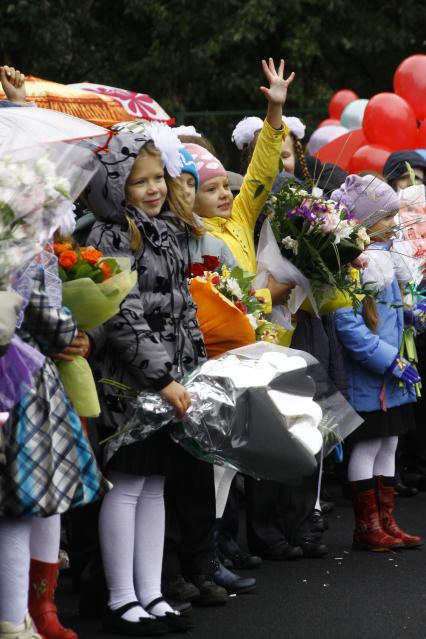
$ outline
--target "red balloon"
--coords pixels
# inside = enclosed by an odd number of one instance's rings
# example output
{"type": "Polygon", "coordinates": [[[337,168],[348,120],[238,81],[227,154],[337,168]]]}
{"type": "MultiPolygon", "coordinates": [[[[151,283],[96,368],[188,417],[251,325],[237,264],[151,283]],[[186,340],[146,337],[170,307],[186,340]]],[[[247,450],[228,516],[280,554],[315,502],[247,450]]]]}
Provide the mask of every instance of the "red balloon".
{"type": "Polygon", "coordinates": [[[326,119],[325,119],[318,124],[317,128],[320,128],[326,126],[341,126],[340,120],[333,118],[328,118],[326,119]]]}
{"type": "Polygon", "coordinates": [[[405,59],[398,67],[394,75],[394,89],[397,94],[405,99],[413,109],[417,119],[422,120],[426,117],[426,55],[418,54],[405,59]]]}
{"type": "Polygon", "coordinates": [[[340,120],[341,115],[345,107],[351,102],[359,98],[357,94],[351,90],[347,89],[343,89],[335,93],[330,100],[329,105],[329,114],[330,118],[336,119],[340,120]]]}
{"type": "Polygon", "coordinates": [[[418,137],[417,144],[416,148],[426,148],[426,118],[420,125],[418,132],[418,137]]]}
{"type": "Polygon", "coordinates": [[[382,173],[384,165],[386,161],[391,153],[389,149],[379,145],[371,144],[367,144],[357,149],[349,162],[348,171],[351,173],[357,173],[361,171],[370,170],[380,173],[382,173]]]}
{"type": "Polygon", "coordinates": [[[314,154],[317,157],[323,162],[330,162],[338,165],[341,169],[347,170],[351,159],[353,156],[354,152],[367,143],[364,135],[362,129],[354,130],[342,135],[320,148],[318,152],[314,154]]]}
{"type": "Polygon", "coordinates": [[[392,150],[400,150],[415,149],[417,141],[417,123],[415,114],[409,104],[401,97],[392,93],[379,93],[370,99],[365,110],[363,120],[363,129],[366,137],[371,144],[381,145],[392,150]]]}

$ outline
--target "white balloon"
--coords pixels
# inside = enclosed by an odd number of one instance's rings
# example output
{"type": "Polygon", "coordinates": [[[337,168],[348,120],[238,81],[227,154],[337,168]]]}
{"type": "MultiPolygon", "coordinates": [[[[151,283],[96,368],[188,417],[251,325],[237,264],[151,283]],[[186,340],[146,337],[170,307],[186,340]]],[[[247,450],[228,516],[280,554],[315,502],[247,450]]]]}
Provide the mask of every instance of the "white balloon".
{"type": "Polygon", "coordinates": [[[343,111],[341,117],[341,125],[345,127],[350,130],[355,130],[361,128],[365,109],[368,103],[368,99],[357,99],[347,105],[343,111]]]}
{"type": "Polygon", "coordinates": [[[330,125],[328,126],[324,126],[319,128],[314,131],[309,140],[307,147],[310,154],[313,155],[319,151],[322,147],[330,142],[335,139],[348,132],[348,128],[338,125],[330,125]]]}

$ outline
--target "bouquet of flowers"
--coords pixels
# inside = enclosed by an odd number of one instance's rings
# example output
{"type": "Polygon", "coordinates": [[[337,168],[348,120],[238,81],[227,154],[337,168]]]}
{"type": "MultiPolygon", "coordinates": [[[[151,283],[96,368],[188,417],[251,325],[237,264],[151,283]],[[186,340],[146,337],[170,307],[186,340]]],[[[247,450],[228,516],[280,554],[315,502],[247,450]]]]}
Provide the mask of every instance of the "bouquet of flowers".
{"type": "Polygon", "coordinates": [[[264,286],[267,273],[271,273],[279,282],[294,282],[296,286],[291,295],[289,305],[291,311],[295,312],[301,305],[304,299],[308,297],[314,312],[323,311],[329,301],[339,292],[346,301],[344,305],[352,305],[355,310],[360,306],[360,296],[367,294],[360,285],[355,269],[362,266],[362,262],[357,260],[371,242],[364,226],[357,224],[346,209],[323,197],[310,194],[300,186],[289,181],[275,194],[270,196],[267,205],[269,220],[264,225],[259,242],[258,257],[259,270],[256,279],[256,286],[264,286]]]}
{"type": "MultiPolygon", "coordinates": [[[[62,283],[62,304],[70,309],[80,330],[89,330],[100,326],[117,314],[121,303],[137,283],[137,275],[135,271],[130,271],[130,263],[128,259],[105,257],[102,252],[90,247],[80,247],[74,248],[70,242],[54,243],[54,252],[58,259],[59,273],[62,283]]],[[[71,361],[61,361],[58,366],[65,388],[78,414],[85,417],[94,417],[100,414],[100,406],[93,376],[87,361],[83,357],[77,356],[71,361]]]]}
{"type": "MultiPolygon", "coordinates": [[[[173,426],[172,437],[192,454],[207,462],[222,465],[255,477],[287,483],[298,483],[302,477],[313,473],[317,464],[315,456],[324,446],[326,455],[345,437],[359,426],[362,420],[340,393],[330,386],[319,394],[315,380],[317,376],[324,380],[324,372],[317,360],[307,353],[260,342],[227,353],[218,360],[209,360],[182,380],[192,399],[192,405],[180,423],[173,426]]],[[[133,408],[131,420],[101,444],[105,444],[104,459],[106,464],[119,448],[144,439],[155,431],[176,421],[175,409],[157,393],[139,392],[110,380],[101,381],[116,387],[118,395],[130,402],[133,408]]]]}
{"type": "Polygon", "coordinates": [[[192,265],[188,274],[191,279],[189,287],[192,296],[197,305],[197,316],[204,339],[209,357],[217,357],[231,349],[250,344],[266,335],[266,323],[269,327],[268,339],[270,342],[275,334],[280,343],[284,342],[288,332],[284,330],[279,332],[279,327],[275,326],[263,319],[263,309],[264,299],[257,296],[253,284],[253,275],[246,273],[239,267],[234,267],[231,272],[224,264],[218,272],[213,270],[219,268],[219,261],[213,256],[203,256],[203,263],[192,265]]]}

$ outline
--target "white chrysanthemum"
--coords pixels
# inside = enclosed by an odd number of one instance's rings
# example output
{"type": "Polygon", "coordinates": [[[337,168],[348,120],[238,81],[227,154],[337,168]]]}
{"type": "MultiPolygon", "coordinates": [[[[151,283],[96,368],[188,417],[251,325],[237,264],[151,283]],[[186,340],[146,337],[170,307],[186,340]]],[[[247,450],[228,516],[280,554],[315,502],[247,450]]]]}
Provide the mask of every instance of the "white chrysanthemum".
{"type": "Polygon", "coordinates": [[[241,299],[243,294],[239,284],[235,278],[231,277],[230,277],[225,280],[225,285],[230,294],[234,296],[238,299],[241,299]]]}
{"type": "Polygon", "coordinates": [[[290,236],[287,236],[281,240],[282,245],[287,249],[292,251],[296,256],[298,252],[298,241],[290,236]]]}
{"type": "Polygon", "coordinates": [[[153,122],[147,125],[144,133],[153,143],[156,148],[160,151],[161,159],[169,175],[173,178],[178,177],[181,173],[182,162],[179,151],[181,146],[181,142],[174,131],[166,124],[153,122]]]}
{"type": "Polygon", "coordinates": [[[262,128],[263,122],[261,118],[253,116],[251,117],[246,117],[237,124],[232,133],[231,139],[240,151],[252,141],[256,132],[262,128]]]}

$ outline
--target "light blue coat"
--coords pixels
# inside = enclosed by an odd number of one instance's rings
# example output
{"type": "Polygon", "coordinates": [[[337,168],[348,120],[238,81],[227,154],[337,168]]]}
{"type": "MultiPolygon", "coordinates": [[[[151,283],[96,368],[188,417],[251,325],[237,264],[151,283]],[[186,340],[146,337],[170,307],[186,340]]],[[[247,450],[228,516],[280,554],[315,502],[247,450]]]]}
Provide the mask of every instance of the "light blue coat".
{"type": "Polygon", "coordinates": [[[381,398],[384,389],[385,405],[389,408],[416,401],[414,387],[403,384],[393,375],[387,371],[400,349],[404,328],[402,307],[394,307],[402,304],[398,282],[395,277],[391,284],[382,291],[377,301],[379,320],[377,333],[372,332],[365,323],[361,307],[356,316],[351,308],[343,308],[336,311],[336,328],[338,336],[343,346],[348,382],[349,401],[355,410],[368,412],[383,409],[381,398]]]}

